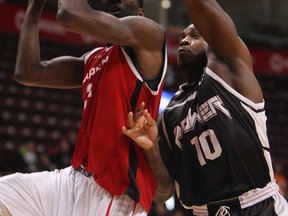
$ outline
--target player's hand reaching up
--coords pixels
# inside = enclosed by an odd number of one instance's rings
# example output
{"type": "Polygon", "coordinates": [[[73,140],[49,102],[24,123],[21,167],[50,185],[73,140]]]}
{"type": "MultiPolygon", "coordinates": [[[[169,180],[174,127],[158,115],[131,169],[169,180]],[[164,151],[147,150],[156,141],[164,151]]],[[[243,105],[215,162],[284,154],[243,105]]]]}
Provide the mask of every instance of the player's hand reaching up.
{"type": "Polygon", "coordinates": [[[124,125],[122,128],[123,134],[124,134],[132,139],[136,144],[142,148],[142,149],[147,150],[151,149],[157,141],[158,131],[157,125],[153,118],[150,115],[146,109],[143,109],[145,105],[143,101],[140,105],[136,110],[134,114],[130,111],[127,118],[128,129],[124,125]]]}

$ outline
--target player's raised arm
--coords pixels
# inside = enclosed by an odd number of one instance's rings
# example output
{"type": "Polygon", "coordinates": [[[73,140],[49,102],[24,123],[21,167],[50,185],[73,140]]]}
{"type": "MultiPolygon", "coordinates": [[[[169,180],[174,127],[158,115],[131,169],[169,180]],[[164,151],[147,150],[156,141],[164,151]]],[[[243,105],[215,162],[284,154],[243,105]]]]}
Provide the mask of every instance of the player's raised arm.
{"type": "Polygon", "coordinates": [[[130,48],[131,54],[135,60],[143,77],[147,80],[156,78],[158,76],[164,61],[163,48],[165,41],[165,34],[158,24],[150,19],[144,17],[143,9],[136,10],[136,5],[131,7],[130,10],[125,10],[123,6],[125,2],[116,3],[112,1],[107,1],[106,5],[102,2],[101,11],[91,8],[86,0],[59,0],[58,7],[58,19],[62,26],[71,31],[92,36],[96,38],[99,42],[110,44],[115,44],[130,48]],[[154,37],[150,37],[152,33],[154,37]]]}
{"type": "Polygon", "coordinates": [[[27,9],[21,31],[16,62],[15,75],[15,79],[19,82],[25,85],[46,87],[69,88],[77,87],[81,86],[83,73],[83,60],[80,58],[66,56],[57,58],[47,61],[41,61],[39,39],[39,23],[42,11],[46,1],[44,0],[29,0],[27,9]]]}
{"type": "MultiPolygon", "coordinates": [[[[192,22],[205,40],[213,50],[215,52],[225,61],[225,57],[227,58],[231,58],[235,56],[240,56],[243,58],[248,51],[246,47],[239,38],[234,24],[231,18],[221,7],[216,0],[184,0],[187,8],[187,13],[192,22]]],[[[250,60],[249,54],[246,58],[247,64],[250,60]]]]}
{"type": "Polygon", "coordinates": [[[255,102],[263,102],[263,97],[262,92],[257,80],[254,75],[252,65],[252,60],[248,48],[238,35],[236,28],[231,18],[221,7],[216,0],[184,0],[187,10],[188,15],[194,25],[204,39],[208,44],[207,54],[208,60],[207,66],[220,76],[224,81],[241,94],[246,97],[255,102]]]}

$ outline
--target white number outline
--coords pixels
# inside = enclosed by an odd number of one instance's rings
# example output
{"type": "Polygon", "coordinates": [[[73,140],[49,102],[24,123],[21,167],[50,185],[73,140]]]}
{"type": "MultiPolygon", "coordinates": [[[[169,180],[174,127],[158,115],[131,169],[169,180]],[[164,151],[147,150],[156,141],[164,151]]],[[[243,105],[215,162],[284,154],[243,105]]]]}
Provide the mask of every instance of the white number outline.
{"type": "Polygon", "coordinates": [[[220,156],[222,152],[222,149],[214,132],[212,129],[210,129],[208,130],[203,132],[199,137],[195,137],[191,140],[191,144],[195,146],[199,163],[203,166],[205,165],[207,160],[214,160],[220,156]],[[212,152],[207,141],[209,138],[213,147],[214,152],[212,152]]]}
{"type": "Polygon", "coordinates": [[[88,83],[87,87],[86,88],[87,97],[84,103],[84,110],[86,108],[87,104],[88,97],[89,98],[93,97],[92,96],[92,83],[88,83]]]}

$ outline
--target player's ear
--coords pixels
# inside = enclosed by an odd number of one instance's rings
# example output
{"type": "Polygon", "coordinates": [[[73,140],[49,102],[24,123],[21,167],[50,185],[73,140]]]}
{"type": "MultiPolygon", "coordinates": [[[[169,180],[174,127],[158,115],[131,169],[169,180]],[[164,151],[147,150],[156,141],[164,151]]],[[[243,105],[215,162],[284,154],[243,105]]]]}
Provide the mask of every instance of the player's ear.
{"type": "Polygon", "coordinates": [[[144,16],[144,9],[142,8],[141,7],[138,11],[138,16],[144,16]]]}

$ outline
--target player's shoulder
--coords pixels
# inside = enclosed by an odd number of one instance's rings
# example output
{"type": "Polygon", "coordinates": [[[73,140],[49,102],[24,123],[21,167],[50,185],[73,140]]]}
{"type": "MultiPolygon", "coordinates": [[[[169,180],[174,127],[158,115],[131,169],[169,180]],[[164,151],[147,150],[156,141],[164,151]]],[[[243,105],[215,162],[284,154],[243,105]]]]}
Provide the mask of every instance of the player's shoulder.
{"type": "Polygon", "coordinates": [[[105,49],[105,47],[96,47],[98,48],[94,48],[93,50],[87,52],[83,55],[82,56],[83,60],[84,58],[85,63],[92,57],[93,57],[105,49]]]}

